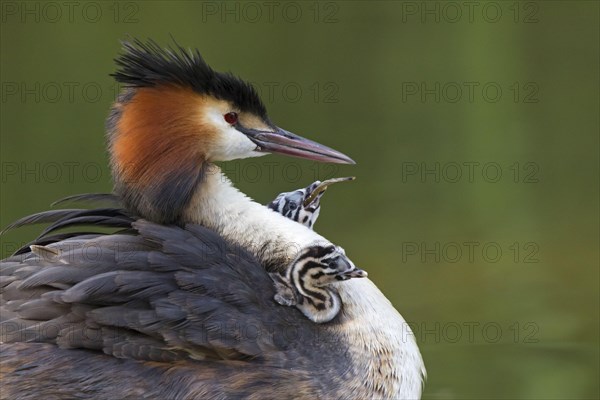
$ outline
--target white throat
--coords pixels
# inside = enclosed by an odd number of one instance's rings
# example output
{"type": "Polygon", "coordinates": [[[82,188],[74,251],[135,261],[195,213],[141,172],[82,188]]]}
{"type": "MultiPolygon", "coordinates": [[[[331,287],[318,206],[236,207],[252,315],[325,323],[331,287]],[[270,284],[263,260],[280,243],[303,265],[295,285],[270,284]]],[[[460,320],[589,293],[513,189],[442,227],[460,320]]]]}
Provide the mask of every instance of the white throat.
{"type": "Polygon", "coordinates": [[[185,221],[204,225],[216,231],[229,240],[240,245],[259,257],[263,261],[277,260],[289,264],[298,254],[300,250],[316,243],[331,244],[327,240],[308,228],[254,201],[234,187],[229,179],[214,165],[209,166],[204,182],[200,186],[185,213],[185,221]]]}

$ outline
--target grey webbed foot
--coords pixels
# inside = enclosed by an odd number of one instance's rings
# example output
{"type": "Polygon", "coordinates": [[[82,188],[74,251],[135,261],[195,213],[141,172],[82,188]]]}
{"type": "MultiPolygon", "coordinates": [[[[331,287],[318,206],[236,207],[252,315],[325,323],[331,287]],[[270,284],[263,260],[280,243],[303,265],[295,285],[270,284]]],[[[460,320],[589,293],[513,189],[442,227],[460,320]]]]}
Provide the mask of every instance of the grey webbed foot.
{"type": "Polygon", "coordinates": [[[297,304],[297,299],[293,289],[290,286],[288,281],[286,277],[279,273],[275,272],[269,274],[273,280],[276,292],[274,299],[278,304],[286,306],[293,306],[297,304]]]}

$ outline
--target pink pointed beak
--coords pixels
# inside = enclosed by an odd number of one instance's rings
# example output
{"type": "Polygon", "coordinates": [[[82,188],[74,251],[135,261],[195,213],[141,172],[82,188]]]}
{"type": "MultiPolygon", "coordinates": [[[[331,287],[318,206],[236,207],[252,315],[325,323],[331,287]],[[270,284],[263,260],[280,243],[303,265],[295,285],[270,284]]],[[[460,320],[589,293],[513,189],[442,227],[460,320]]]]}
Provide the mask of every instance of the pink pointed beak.
{"type": "Polygon", "coordinates": [[[263,152],[278,153],[300,158],[323,162],[343,164],[356,164],[354,160],[342,153],[326,146],[294,134],[278,127],[272,132],[245,128],[239,125],[236,128],[248,136],[257,146],[257,151],[263,152]]]}

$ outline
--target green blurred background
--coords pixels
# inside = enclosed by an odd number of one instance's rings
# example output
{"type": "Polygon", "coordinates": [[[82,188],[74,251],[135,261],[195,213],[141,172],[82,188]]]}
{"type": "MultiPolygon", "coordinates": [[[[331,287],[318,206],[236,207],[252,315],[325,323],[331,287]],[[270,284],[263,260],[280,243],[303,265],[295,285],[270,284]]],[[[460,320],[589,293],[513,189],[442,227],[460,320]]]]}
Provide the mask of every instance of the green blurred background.
{"type": "MultiPolygon", "coordinates": [[[[169,43],[171,35],[184,46],[197,47],[216,69],[232,71],[257,85],[274,121],[286,128],[339,149],[357,159],[357,166],[329,166],[277,156],[229,163],[223,167],[241,189],[262,203],[278,194],[328,177],[355,175],[358,181],[332,188],[325,197],[317,231],[345,248],[356,264],[364,268],[413,327],[429,372],[424,399],[593,399],[599,397],[599,217],[598,195],[599,79],[599,3],[594,1],[494,2],[226,2],[74,2],[2,2],[2,6],[1,49],[1,226],[29,213],[46,209],[52,201],[72,193],[111,191],[103,128],[104,120],[116,89],[109,76],[120,40],[129,35],[169,43]]],[[[37,230],[27,228],[2,236],[2,256],[29,240],[37,230]]]]}

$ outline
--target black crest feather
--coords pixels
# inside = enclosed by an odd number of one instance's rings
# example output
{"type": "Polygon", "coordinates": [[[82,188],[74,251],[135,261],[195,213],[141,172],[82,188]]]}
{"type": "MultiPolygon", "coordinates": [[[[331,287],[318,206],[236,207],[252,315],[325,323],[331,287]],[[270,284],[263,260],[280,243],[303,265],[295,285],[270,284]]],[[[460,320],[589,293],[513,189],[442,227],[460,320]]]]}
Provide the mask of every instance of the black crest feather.
{"type": "Polygon", "coordinates": [[[201,94],[207,94],[223,100],[229,101],[241,110],[253,113],[266,120],[267,116],[266,109],[254,87],[248,83],[230,73],[223,73],[213,70],[204,60],[198,50],[187,50],[176,43],[172,46],[165,48],[160,47],[156,42],[150,39],[145,42],[137,39],[130,41],[123,41],[123,53],[115,59],[118,69],[112,76],[119,82],[131,87],[150,87],[163,84],[167,84],[188,87],[201,94]]]}

